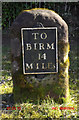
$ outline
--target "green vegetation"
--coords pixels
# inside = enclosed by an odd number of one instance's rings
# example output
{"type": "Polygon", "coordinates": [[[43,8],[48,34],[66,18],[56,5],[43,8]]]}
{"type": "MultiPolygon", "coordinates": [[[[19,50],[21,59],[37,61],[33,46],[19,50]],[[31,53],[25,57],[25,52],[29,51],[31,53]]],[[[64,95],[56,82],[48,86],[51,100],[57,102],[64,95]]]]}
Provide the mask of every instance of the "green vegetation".
{"type": "MultiPolygon", "coordinates": [[[[14,82],[11,81],[3,83],[0,87],[0,94],[5,94],[12,93],[13,89],[13,83],[14,82]]],[[[9,80],[11,78],[8,77],[7,79],[9,80]]]]}
{"type": "Polygon", "coordinates": [[[33,118],[31,119],[36,118],[41,118],[39,119],[45,118],[49,118],[47,119],[52,118],[76,118],[77,116],[77,108],[76,104],[75,104],[72,102],[70,102],[66,104],[62,104],[60,105],[56,103],[51,99],[48,97],[48,98],[40,103],[39,102],[38,100],[38,104],[31,103],[30,104],[28,100],[26,103],[18,104],[15,105],[16,109],[17,110],[13,110],[10,115],[9,111],[8,110],[6,114],[2,113],[2,118],[15,118],[13,119],[20,118],[30,118],[28,119],[33,118]],[[73,109],[67,110],[61,110],[61,107],[68,107],[66,106],[71,107],[73,108],[74,105],[74,110],[73,109]],[[19,110],[18,111],[17,106],[21,107],[21,110],[19,110]]]}
{"type": "MultiPolygon", "coordinates": [[[[12,118],[14,119],[21,118],[25,119],[23,118],[39,118],[41,119],[46,118],[50,119],[48,118],[73,118],[71,119],[77,118],[77,93],[76,84],[73,83],[74,79],[71,73],[70,72],[71,77],[70,78],[70,91],[71,97],[69,102],[67,103],[59,104],[55,102],[52,98],[49,98],[49,96],[43,100],[41,100],[37,99],[37,103],[36,101],[30,101],[29,99],[24,103],[18,104],[14,104],[11,108],[15,106],[17,109],[17,106],[22,108],[20,109],[22,110],[15,109],[17,110],[12,110],[12,108],[9,112],[8,109],[5,113],[6,108],[7,110],[7,105],[2,112],[2,118],[12,118]],[[60,107],[74,107],[74,111],[73,109],[67,110],[68,109],[64,110],[60,110],[60,107]],[[57,107],[57,110],[51,108],[56,107],[57,107]]],[[[13,83],[11,75],[11,70],[10,72],[11,68],[10,55],[10,49],[9,49],[7,45],[7,47],[3,46],[3,57],[2,55],[3,63],[3,69],[2,74],[1,81],[4,80],[4,81],[0,86],[2,90],[2,92],[0,94],[5,94],[12,93],[13,87],[13,83]]],[[[77,69],[73,67],[75,63],[72,63],[71,68],[72,70],[77,69]]],[[[71,54],[70,54],[70,59],[74,60],[73,59],[73,55],[71,54]]],[[[74,51],[73,54],[75,55],[74,51]]],[[[76,76],[75,79],[77,79],[76,76]]]]}

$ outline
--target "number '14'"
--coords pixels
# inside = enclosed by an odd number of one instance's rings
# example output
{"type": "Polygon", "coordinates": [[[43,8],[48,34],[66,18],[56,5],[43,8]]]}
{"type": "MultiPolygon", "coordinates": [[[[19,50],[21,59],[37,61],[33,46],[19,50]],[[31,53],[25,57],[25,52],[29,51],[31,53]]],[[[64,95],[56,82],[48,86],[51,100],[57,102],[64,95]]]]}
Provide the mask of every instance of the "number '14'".
{"type": "Polygon", "coordinates": [[[38,57],[38,59],[41,60],[42,59],[46,60],[46,53],[42,54],[42,56],[39,52],[38,57]]]}

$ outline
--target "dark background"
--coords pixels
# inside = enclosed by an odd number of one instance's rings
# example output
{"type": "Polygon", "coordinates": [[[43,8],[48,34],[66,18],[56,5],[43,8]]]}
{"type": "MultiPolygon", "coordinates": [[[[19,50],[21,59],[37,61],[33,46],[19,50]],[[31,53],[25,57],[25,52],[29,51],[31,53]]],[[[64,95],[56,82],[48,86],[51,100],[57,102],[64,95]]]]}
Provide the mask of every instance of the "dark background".
{"type": "MultiPolygon", "coordinates": [[[[72,17],[77,17],[78,20],[79,18],[78,12],[79,10],[79,2],[59,2],[61,3],[57,2],[56,3],[52,2],[40,2],[42,3],[38,2],[25,2],[27,3],[23,2],[3,2],[2,5],[2,14],[3,18],[2,19],[2,23],[3,29],[6,28],[10,27],[12,23],[22,10],[30,9],[35,8],[45,8],[53,10],[59,14],[60,16],[64,18],[67,23],[68,23],[67,15],[69,18],[72,14],[72,17]]],[[[76,18],[75,19],[76,21],[76,18]]]]}

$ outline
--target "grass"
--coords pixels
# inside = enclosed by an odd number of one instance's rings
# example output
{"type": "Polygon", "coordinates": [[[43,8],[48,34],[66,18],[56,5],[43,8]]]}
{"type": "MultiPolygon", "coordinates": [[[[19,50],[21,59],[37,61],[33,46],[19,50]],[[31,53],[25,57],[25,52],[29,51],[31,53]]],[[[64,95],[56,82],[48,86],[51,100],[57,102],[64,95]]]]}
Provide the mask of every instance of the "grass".
{"type": "MultiPolygon", "coordinates": [[[[69,102],[68,103],[58,104],[51,98],[49,98],[49,96],[44,100],[40,101],[38,98],[37,103],[38,104],[32,103],[34,102],[29,102],[29,100],[26,101],[26,103],[18,104],[14,104],[15,107],[19,106],[21,108],[20,110],[16,109],[17,110],[12,110],[12,106],[10,109],[11,110],[5,110],[8,108],[4,108],[4,110],[2,110],[2,118],[5,118],[10,119],[8,118],[16,119],[20,118],[22,119],[26,118],[30,119],[37,118],[41,119],[46,118],[50,119],[53,118],[69,118],[73,119],[78,117],[77,112],[77,92],[78,90],[76,88],[77,75],[76,70],[77,65],[76,67],[77,63],[76,58],[77,57],[75,53],[76,52],[71,51],[70,54],[70,59],[71,63],[70,70],[70,92],[71,98],[69,102]],[[62,110],[60,110],[60,107],[74,107],[74,111],[73,109],[67,110],[68,109],[62,110]],[[51,108],[56,107],[57,107],[57,110],[51,108]],[[73,55],[74,53],[74,57],[73,55]],[[74,60],[75,58],[75,62],[74,60]],[[74,73],[75,71],[75,75],[74,73]]],[[[11,68],[10,55],[10,49],[7,47],[3,46],[2,63],[2,76],[0,76],[1,80],[0,81],[1,82],[0,87],[0,94],[5,94],[12,93],[13,89],[13,83],[11,75],[11,70],[10,72],[11,68]]]]}
{"type": "Polygon", "coordinates": [[[51,99],[48,97],[47,100],[42,101],[40,105],[38,101],[38,104],[37,105],[32,103],[28,103],[30,102],[28,101],[25,103],[20,104],[20,105],[17,104],[15,105],[16,109],[18,105],[19,106],[21,107],[21,110],[19,110],[17,109],[12,111],[12,114],[11,111],[7,111],[8,114],[4,114],[3,112],[2,117],[7,118],[15,118],[13,119],[19,118],[23,118],[21,119],[26,118],[30,118],[28,119],[32,118],[30,119],[37,118],[41,118],[39,119],[48,118],[61,118],[59,117],[64,118],[76,118],[77,114],[77,107],[74,103],[74,111],[73,109],[71,110],[63,110],[59,109],[62,107],[60,106],[64,107],[67,106],[65,107],[69,106],[67,107],[73,107],[73,103],[69,103],[60,105],[56,103],[51,99]],[[53,107],[57,109],[58,110],[53,109],[53,107]]]}
{"type": "Polygon", "coordinates": [[[0,94],[7,94],[12,93],[13,89],[13,81],[12,80],[7,82],[5,80],[5,82],[1,84],[0,89],[0,94]]]}

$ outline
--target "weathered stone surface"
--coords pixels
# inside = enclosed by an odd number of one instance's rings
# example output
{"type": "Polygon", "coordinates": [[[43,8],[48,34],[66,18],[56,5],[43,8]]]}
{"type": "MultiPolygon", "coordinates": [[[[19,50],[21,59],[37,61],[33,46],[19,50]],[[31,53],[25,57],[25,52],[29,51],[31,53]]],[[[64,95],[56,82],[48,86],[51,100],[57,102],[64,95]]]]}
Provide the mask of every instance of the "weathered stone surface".
{"type": "Polygon", "coordinates": [[[14,92],[15,100],[18,101],[26,100],[28,98],[32,99],[43,98],[48,95],[56,100],[59,98],[59,102],[62,97],[67,98],[68,98],[69,94],[69,90],[68,75],[69,62],[68,55],[69,50],[68,37],[68,27],[64,20],[57,14],[53,11],[50,10],[36,9],[28,11],[27,10],[23,11],[16,19],[12,25],[11,28],[11,39],[12,63],[12,73],[14,85],[14,92]],[[58,59],[59,67],[59,71],[57,74],[43,75],[23,75],[22,57],[21,42],[21,28],[33,28],[38,23],[36,22],[42,23],[44,27],[57,27],[58,35],[58,53],[59,61],[58,59]],[[18,93],[18,97],[17,95],[18,93]]]}
{"type": "Polygon", "coordinates": [[[19,57],[21,53],[21,43],[18,38],[14,38],[13,40],[12,38],[11,45],[12,50],[11,48],[11,53],[12,53],[14,57],[19,57]],[[15,48],[14,49],[14,47],[15,47],[15,48]]]}

